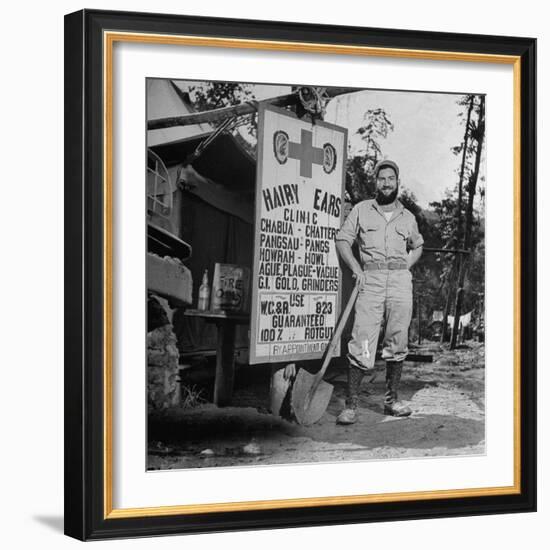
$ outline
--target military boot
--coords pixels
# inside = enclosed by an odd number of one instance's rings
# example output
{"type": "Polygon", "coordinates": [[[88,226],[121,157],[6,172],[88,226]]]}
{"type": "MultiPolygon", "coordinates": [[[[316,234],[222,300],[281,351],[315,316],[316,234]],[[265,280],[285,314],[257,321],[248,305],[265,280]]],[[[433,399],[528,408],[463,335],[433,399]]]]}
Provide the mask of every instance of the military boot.
{"type": "Polygon", "coordinates": [[[386,361],[386,389],[384,403],[384,414],[401,417],[409,416],[412,412],[408,406],[398,400],[398,389],[401,377],[403,362],[401,361],[386,361]]]}
{"type": "Polygon", "coordinates": [[[359,398],[358,397],[360,385],[364,375],[364,371],[356,366],[349,365],[348,372],[348,380],[347,397],[345,403],[345,407],[336,419],[337,424],[346,425],[352,424],[356,422],[358,417],[357,412],[359,398]]]}

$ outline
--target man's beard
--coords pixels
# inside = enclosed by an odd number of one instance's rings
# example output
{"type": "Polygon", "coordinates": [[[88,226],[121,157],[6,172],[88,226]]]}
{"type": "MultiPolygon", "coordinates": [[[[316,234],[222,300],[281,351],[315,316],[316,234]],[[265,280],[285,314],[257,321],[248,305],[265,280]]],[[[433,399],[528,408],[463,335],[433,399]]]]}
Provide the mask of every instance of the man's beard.
{"type": "Polygon", "coordinates": [[[387,205],[392,203],[396,200],[398,192],[398,187],[397,187],[388,195],[384,194],[382,191],[378,190],[376,194],[376,201],[377,201],[379,205],[387,205]]]}

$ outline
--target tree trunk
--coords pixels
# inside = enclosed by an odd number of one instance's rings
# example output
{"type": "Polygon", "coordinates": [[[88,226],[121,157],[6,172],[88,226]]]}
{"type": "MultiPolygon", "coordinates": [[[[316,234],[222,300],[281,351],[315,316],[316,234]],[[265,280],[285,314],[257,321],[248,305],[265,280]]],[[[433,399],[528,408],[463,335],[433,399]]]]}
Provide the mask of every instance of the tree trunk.
{"type": "MultiPolygon", "coordinates": [[[[471,114],[473,109],[474,99],[474,95],[469,96],[469,101],[465,131],[463,141],[463,147],[461,164],[458,188],[458,196],[456,216],[457,218],[456,241],[456,248],[459,248],[459,244],[462,237],[462,207],[463,185],[466,161],[466,157],[468,146],[470,128],[471,114]]],[[[459,269],[461,261],[461,256],[456,256],[455,264],[459,269]]]]}
{"type": "MultiPolygon", "coordinates": [[[[468,203],[466,215],[466,222],[464,240],[464,249],[469,250],[471,256],[471,243],[473,219],[473,205],[479,173],[480,162],[485,132],[485,99],[482,95],[480,99],[478,122],[477,127],[477,140],[478,144],[476,150],[475,164],[473,172],[469,179],[468,192],[468,203]]],[[[451,339],[450,349],[455,349],[457,341],[457,335],[463,300],[465,279],[470,260],[469,256],[460,262],[460,268],[458,278],[455,305],[455,315],[451,339]]]]}
{"type": "Polygon", "coordinates": [[[445,304],[443,323],[443,327],[440,339],[440,343],[448,342],[449,338],[449,332],[447,326],[447,320],[451,310],[452,297],[454,293],[454,266],[449,273],[447,277],[448,281],[448,287],[447,296],[445,304]]]}
{"type": "MultiPolygon", "coordinates": [[[[465,170],[470,128],[471,117],[474,101],[474,97],[472,94],[469,99],[466,123],[463,141],[463,146],[458,188],[458,195],[456,213],[456,227],[455,248],[459,249],[462,236],[462,212],[463,182],[465,170]]],[[[460,273],[461,268],[463,261],[462,254],[456,254],[453,261],[453,267],[450,273],[449,282],[449,286],[444,315],[444,328],[442,332],[441,343],[448,341],[447,318],[451,311],[451,307],[455,290],[456,274],[460,273]]],[[[454,332],[454,325],[451,334],[451,339],[454,332]]]]}
{"type": "MultiPolygon", "coordinates": [[[[463,184],[466,162],[466,157],[468,146],[471,116],[474,102],[474,97],[472,94],[469,98],[467,116],[463,141],[462,155],[458,187],[458,195],[456,211],[456,224],[455,249],[459,249],[462,235],[462,206],[463,184]]],[[[459,273],[462,263],[462,254],[456,254],[453,260],[453,267],[449,273],[448,282],[448,291],[444,313],[444,322],[440,342],[442,343],[448,341],[447,318],[451,312],[451,308],[455,286],[455,282],[456,274],[459,273]]]]}

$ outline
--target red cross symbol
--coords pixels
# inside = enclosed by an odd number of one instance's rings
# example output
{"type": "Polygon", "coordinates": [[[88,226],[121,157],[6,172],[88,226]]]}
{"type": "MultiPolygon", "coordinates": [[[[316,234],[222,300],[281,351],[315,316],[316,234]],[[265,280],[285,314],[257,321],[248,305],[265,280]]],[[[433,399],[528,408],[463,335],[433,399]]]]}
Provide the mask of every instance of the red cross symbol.
{"type": "Polygon", "coordinates": [[[310,178],[312,177],[312,164],[323,165],[323,149],[314,147],[312,145],[312,139],[313,133],[303,129],[301,131],[301,143],[289,142],[289,158],[300,160],[300,176],[310,178]]]}

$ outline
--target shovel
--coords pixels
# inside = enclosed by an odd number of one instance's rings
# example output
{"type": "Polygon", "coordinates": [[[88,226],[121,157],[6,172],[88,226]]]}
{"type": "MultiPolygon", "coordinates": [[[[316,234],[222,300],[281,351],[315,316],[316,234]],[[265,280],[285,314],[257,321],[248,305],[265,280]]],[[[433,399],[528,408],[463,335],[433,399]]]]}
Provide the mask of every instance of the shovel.
{"type": "Polygon", "coordinates": [[[312,375],[303,368],[299,370],[293,385],[291,396],[291,405],[293,413],[298,423],[306,426],[313,424],[319,420],[327,409],[334,387],[322,379],[328,367],[350,313],[355,303],[359,290],[359,282],[357,282],[340,317],[337,325],[325,352],[322,367],[316,374],[312,375]]]}

